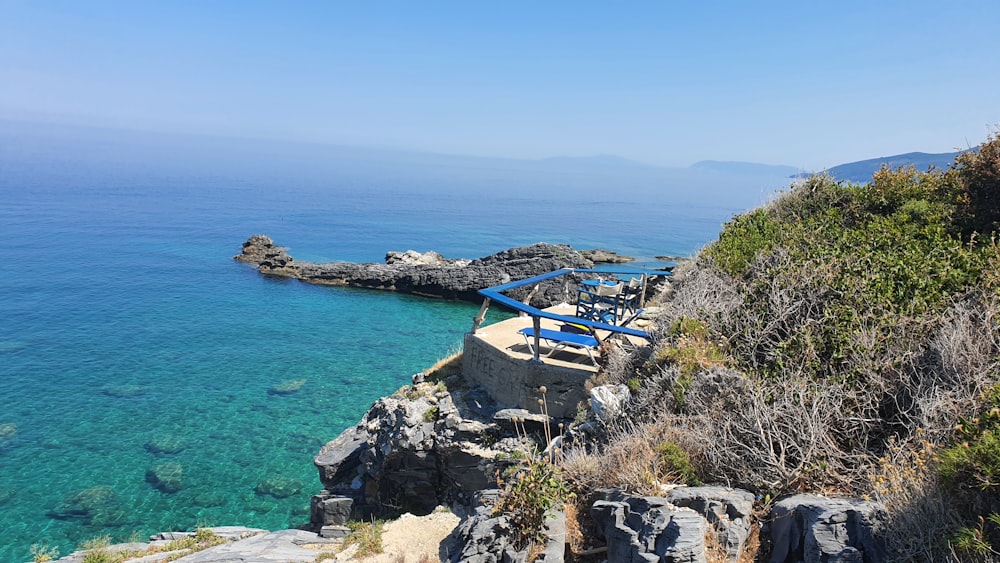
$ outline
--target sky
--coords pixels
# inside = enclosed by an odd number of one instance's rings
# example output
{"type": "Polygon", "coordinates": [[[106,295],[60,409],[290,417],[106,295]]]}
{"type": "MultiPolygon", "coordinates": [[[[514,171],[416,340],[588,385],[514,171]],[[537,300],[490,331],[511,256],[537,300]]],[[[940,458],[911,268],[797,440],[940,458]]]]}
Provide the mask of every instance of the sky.
{"type": "Polygon", "coordinates": [[[660,166],[687,166],[702,159],[748,161],[818,170],[846,162],[913,151],[946,152],[978,145],[1000,125],[1000,69],[995,48],[1000,5],[996,0],[727,2],[488,1],[381,1],[121,0],[0,0],[0,119],[49,122],[228,137],[299,141],[456,154],[521,158],[614,155],[660,166]]]}

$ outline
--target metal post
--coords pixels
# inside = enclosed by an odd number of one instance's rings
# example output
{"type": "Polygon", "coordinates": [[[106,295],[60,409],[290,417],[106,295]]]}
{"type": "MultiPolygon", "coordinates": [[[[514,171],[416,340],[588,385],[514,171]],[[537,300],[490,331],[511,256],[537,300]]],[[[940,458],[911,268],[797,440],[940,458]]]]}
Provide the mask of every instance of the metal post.
{"type": "Polygon", "coordinates": [[[474,319],[474,323],[472,327],[471,333],[475,334],[480,326],[484,319],[491,302],[491,298],[485,298],[482,306],[478,314],[474,319]]]}
{"type": "Polygon", "coordinates": [[[533,317],[534,339],[534,354],[533,361],[541,363],[540,356],[540,343],[541,339],[540,335],[541,327],[540,317],[535,316],[533,317]]]}

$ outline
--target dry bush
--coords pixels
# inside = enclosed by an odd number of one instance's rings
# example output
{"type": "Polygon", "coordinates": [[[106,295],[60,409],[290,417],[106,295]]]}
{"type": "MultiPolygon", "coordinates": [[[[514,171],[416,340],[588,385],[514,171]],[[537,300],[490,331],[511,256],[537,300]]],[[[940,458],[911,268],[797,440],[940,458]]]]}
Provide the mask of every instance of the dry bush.
{"type": "Polygon", "coordinates": [[[905,441],[892,441],[886,455],[879,459],[868,475],[871,493],[869,498],[881,504],[887,512],[888,524],[879,532],[885,541],[892,561],[942,561],[948,559],[947,546],[942,540],[959,527],[960,521],[950,494],[945,491],[934,468],[935,445],[916,432],[913,439],[905,441]]]}
{"type": "Polygon", "coordinates": [[[838,419],[843,413],[844,390],[836,384],[818,385],[805,379],[788,379],[779,383],[747,379],[737,392],[730,392],[726,398],[731,404],[729,411],[714,411],[710,424],[704,429],[713,446],[705,451],[706,465],[721,481],[747,487],[755,491],[779,492],[851,487],[865,460],[864,452],[854,453],[842,451],[834,437],[838,419]]]}
{"type": "MultiPolygon", "coordinates": [[[[847,493],[857,491],[873,460],[885,454],[891,436],[907,439],[918,428],[924,429],[928,438],[939,442],[951,438],[951,429],[960,416],[969,416],[981,401],[982,393],[996,382],[1000,352],[1000,313],[996,298],[975,294],[956,299],[942,315],[918,319],[860,314],[843,347],[842,367],[852,375],[815,380],[815,370],[807,369],[809,346],[795,350],[797,360],[781,356],[791,333],[806,335],[822,326],[822,287],[828,274],[814,269],[796,278],[790,273],[757,288],[712,272],[705,261],[683,275],[661,321],[660,347],[669,345],[668,327],[680,318],[698,314],[717,331],[736,330],[739,334],[726,340],[731,357],[740,359],[750,376],[731,369],[713,368],[686,379],[672,363],[646,370],[629,410],[631,418],[651,422],[662,416],[677,417],[683,411],[709,420],[695,440],[708,444],[707,468],[721,468],[715,477],[730,483],[740,483],[760,492],[809,486],[828,487],[847,493]],[[752,298],[735,296],[746,290],[752,298]]],[[[790,259],[779,250],[750,268],[755,271],[782,272],[790,259]]]]}
{"type": "Polygon", "coordinates": [[[701,258],[684,263],[683,267],[675,271],[673,282],[673,293],[670,301],[664,304],[662,313],[657,319],[656,327],[652,331],[655,337],[664,334],[668,328],[681,318],[713,319],[728,316],[741,302],[741,297],[732,279],[713,268],[709,259],[701,258]]]}
{"type": "Polygon", "coordinates": [[[995,297],[973,294],[954,303],[946,312],[930,343],[931,350],[940,358],[939,368],[941,380],[961,387],[971,376],[981,383],[984,375],[996,372],[1000,350],[1000,314],[998,314],[998,304],[995,297]]]}
{"type": "MultiPolygon", "coordinates": [[[[716,321],[716,329],[728,338],[731,353],[747,370],[768,374],[779,372],[781,376],[796,376],[814,372],[827,352],[822,349],[828,305],[832,294],[830,284],[833,274],[832,268],[825,263],[799,265],[789,252],[779,248],[765,255],[759,256],[751,263],[747,281],[733,290],[740,293],[740,303],[719,315],[716,321]]],[[[729,283],[739,284],[735,279],[729,283]]]]}
{"type": "Polygon", "coordinates": [[[615,384],[625,384],[636,375],[639,354],[622,346],[609,345],[602,348],[601,355],[601,375],[593,384],[601,384],[605,382],[615,384]]]}
{"type": "MultiPolygon", "coordinates": [[[[609,428],[609,439],[605,447],[597,451],[587,451],[581,448],[568,449],[560,465],[564,476],[571,484],[574,490],[586,493],[595,489],[613,487],[640,495],[660,495],[664,493],[663,485],[683,484],[697,465],[699,457],[702,453],[700,445],[689,440],[689,434],[664,419],[652,424],[646,423],[631,424],[620,421],[609,428]],[[687,459],[679,461],[666,453],[665,444],[673,444],[686,454],[687,459]],[[686,461],[690,467],[682,467],[686,461]]],[[[672,446],[669,451],[677,451],[672,446]]]]}
{"type": "Polygon", "coordinates": [[[919,428],[924,437],[937,443],[944,443],[952,438],[954,424],[962,417],[971,416],[981,405],[984,394],[1000,380],[1000,309],[995,298],[974,294],[955,300],[927,332],[929,337],[920,350],[912,354],[902,369],[898,381],[870,378],[869,385],[879,384],[892,394],[891,409],[884,404],[877,408],[872,415],[880,413],[883,420],[888,420],[887,411],[892,413],[891,421],[896,429],[895,434],[906,435],[919,428]]]}
{"type": "Polygon", "coordinates": [[[581,512],[574,503],[568,503],[565,505],[566,525],[566,544],[571,552],[575,554],[582,552],[585,548],[585,537],[580,522],[581,512]]]}
{"type": "MultiPolygon", "coordinates": [[[[667,366],[648,378],[630,405],[628,417],[646,421],[643,427],[654,428],[665,426],[671,429],[673,441],[683,446],[697,445],[689,451],[698,462],[707,480],[745,487],[756,492],[781,492],[806,488],[828,487],[847,476],[850,482],[855,482],[864,460],[844,453],[834,439],[839,417],[843,416],[843,389],[834,385],[819,385],[804,379],[777,381],[752,379],[732,369],[716,368],[698,373],[686,385],[683,410],[690,415],[678,415],[675,389],[682,377],[676,368],[667,366]]],[[[642,451],[630,444],[623,447],[642,451]]]]}

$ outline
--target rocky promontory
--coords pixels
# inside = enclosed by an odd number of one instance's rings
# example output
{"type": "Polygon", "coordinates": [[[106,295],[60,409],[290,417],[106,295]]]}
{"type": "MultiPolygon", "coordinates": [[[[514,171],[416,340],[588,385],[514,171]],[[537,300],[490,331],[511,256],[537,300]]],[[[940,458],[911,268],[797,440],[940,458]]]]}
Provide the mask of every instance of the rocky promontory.
{"type": "MultiPolygon", "coordinates": [[[[287,249],[276,245],[270,237],[258,233],[243,243],[242,252],[233,259],[253,265],[263,274],[293,278],[315,284],[389,290],[425,296],[481,302],[477,290],[565,268],[593,268],[594,262],[569,246],[543,243],[513,248],[488,256],[475,259],[448,259],[435,252],[419,253],[411,250],[404,252],[388,252],[384,263],[362,263],[340,262],[318,263],[295,260],[287,253],[287,249]]],[[[543,284],[530,300],[533,306],[544,307],[568,300],[567,288],[563,279],[543,284]]],[[[522,299],[529,294],[527,289],[509,292],[512,297],[522,299]]]]}

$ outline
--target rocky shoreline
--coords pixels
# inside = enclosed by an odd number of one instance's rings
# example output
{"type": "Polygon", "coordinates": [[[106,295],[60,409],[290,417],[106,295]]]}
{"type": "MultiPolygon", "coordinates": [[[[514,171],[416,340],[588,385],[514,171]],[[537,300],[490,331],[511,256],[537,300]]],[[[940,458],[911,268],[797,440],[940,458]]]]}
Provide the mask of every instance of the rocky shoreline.
{"type": "MultiPolygon", "coordinates": [[[[233,259],[255,266],[262,274],[292,278],[314,284],[388,290],[424,296],[480,302],[477,290],[565,268],[593,268],[594,262],[569,246],[541,243],[507,250],[477,259],[448,259],[435,252],[420,253],[413,251],[387,253],[385,263],[358,263],[344,262],[316,263],[296,260],[289,255],[286,248],[275,245],[270,236],[252,235],[243,245],[242,252],[233,259]]],[[[562,282],[544,283],[532,298],[531,305],[545,307],[566,300],[566,290],[562,282]]],[[[513,292],[512,296],[520,299],[528,294],[524,290],[523,295],[513,292]]]]}
{"type": "MultiPolygon", "coordinates": [[[[324,488],[311,502],[311,527],[322,536],[335,537],[345,534],[347,521],[383,517],[402,511],[423,514],[445,505],[464,517],[448,542],[451,562],[528,561],[529,550],[514,545],[511,518],[492,509],[499,494],[497,477],[524,460],[514,452],[545,448],[544,425],[560,428],[558,440],[563,449],[595,441],[603,431],[602,417],[614,416],[616,402],[629,391],[605,385],[590,390],[586,420],[550,419],[540,414],[496,404],[479,389],[464,387],[459,374],[436,384],[417,382],[377,401],[360,422],[326,445],[314,459],[324,488]]],[[[878,562],[884,557],[884,547],[876,534],[885,516],[879,505],[856,499],[830,498],[812,494],[793,495],[775,502],[764,515],[758,511],[758,500],[751,492],[722,485],[706,486],[665,486],[663,496],[642,496],[615,489],[595,489],[591,494],[589,515],[593,533],[584,550],[596,558],[576,561],[744,561],[749,549],[756,552],[764,545],[775,563],[834,561],[878,562]]],[[[564,561],[567,548],[565,514],[552,513],[547,531],[551,545],[537,561],[564,561]]]]}
{"type": "MultiPolygon", "coordinates": [[[[587,513],[571,517],[558,505],[549,511],[543,532],[547,539],[535,551],[516,544],[512,516],[495,510],[505,472],[525,465],[525,457],[595,445],[607,439],[608,425],[631,394],[625,385],[590,384],[575,418],[558,419],[501,403],[463,377],[460,354],[432,370],[414,375],[412,384],[376,401],[362,419],[323,447],[313,459],[323,488],[310,501],[310,522],[301,529],[275,532],[237,530],[247,535],[177,560],[200,563],[214,561],[319,561],[319,552],[334,549],[350,532],[347,523],[403,516],[433,517],[445,506],[454,514],[451,535],[439,541],[438,558],[454,562],[547,561],[686,561],[692,562],[760,560],[764,553],[772,563],[835,561],[879,562],[886,557],[878,532],[885,515],[880,506],[866,501],[801,494],[763,503],[750,492],[719,484],[704,486],[662,485],[662,495],[644,496],[617,489],[594,488],[582,504],[587,513]],[[569,529],[586,521],[586,534],[569,529]]],[[[567,246],[540,244],[510,250],[475,260],[449,260],[435,253],[389,252],[385,264],[297,262],[265,235],[253,235],[234,259],[254,265],[261,273],[298,279],[310,283],[390,290],[437,297],[479,301],[477,290],[565,267],[592,268],[594,258],[606,260],[614,254],[584,255],[567,246]]],[[[530,296],[532,305],[543,307],[569,299],[564,283],[552,283],[530,296]]],[[[353,560],[349,553],[327,557],[339,562],[353,560]]],[[[404,537],[402,551],[393,561],[407,561],[404,537]]],[[[84,554],[76,553],[63,560],[81,562],[84,554]]],[[[175,536],[161,534],[147,547],[175,536]]],[[[434,561],[424,552],[419,561],[434,561]]],[[[426,536],[418,527],[409,533],[426,536]]]]}

